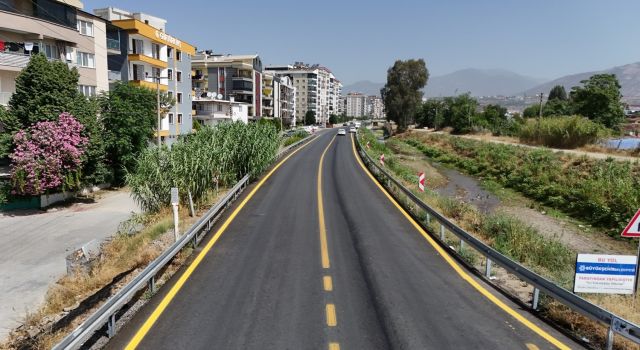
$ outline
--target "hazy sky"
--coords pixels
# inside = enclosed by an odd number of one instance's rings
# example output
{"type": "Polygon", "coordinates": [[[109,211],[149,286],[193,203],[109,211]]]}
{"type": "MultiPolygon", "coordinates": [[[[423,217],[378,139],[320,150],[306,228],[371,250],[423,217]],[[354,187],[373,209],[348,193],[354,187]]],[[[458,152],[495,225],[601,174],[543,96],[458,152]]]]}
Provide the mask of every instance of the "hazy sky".
{"type": "Polygon", "coordinates": [[[411,0],[373,1],[325,0],[312,2],[303,0],[239,1],[183,0],[176,1],[84,0],[85,10],[90,11],[95,8],[113,6],[135,12],[145,12],[168,20],[167,32],[202,49],[212,49],[216,52],[238,54],[259,53],[265,65],[291,63],[298,60],[328,66],[346,85],[360,80],[385,81],[387,68],[397,59],[424,58],[431,75],[441,75],[465,68],[501,68],[537,78],[556,78],[562,75],[600,69],[640,61],[640,0],[543,0],[531,1],[509,0],[411,0]]]}

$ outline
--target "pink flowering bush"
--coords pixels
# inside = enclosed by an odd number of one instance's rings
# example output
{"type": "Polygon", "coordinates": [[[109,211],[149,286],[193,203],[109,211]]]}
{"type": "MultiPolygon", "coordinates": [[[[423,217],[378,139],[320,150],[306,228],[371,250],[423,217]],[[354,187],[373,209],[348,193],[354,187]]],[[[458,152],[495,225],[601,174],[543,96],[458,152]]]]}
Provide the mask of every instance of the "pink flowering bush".
{"type": "Polygon", "coordinates": [[[80,186],[80,173],[88,141],[86,137],[81,136],[84,126],[68,113],[61,113],[57,121],[44,121],[36,123],[26,130],[21,130],[14,135],[15,150],[10,156],[12,163],[12,177],[13,193],[20,195],[40,195],[52,190],[71,190],[80,186]]]}

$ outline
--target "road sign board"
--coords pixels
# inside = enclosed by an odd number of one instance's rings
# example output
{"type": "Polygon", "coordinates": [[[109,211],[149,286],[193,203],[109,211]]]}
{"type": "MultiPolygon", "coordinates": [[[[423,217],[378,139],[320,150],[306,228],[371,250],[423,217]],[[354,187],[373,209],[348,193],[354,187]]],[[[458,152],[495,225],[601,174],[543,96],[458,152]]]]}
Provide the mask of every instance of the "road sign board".
{"type": "Polygon", "coordinates": [[[172,187],[171,190],[171,204],[174,205],[178,205],[179,203],[178,188],[172,187]]]}
{"type": "Polygon", "coordinates": [[[424,192],[425,188],[424,183],[425,185],[425,174],[422,172],[420,172],[418,177],[419,181],[418,182],[419,190],[423,192],[424,192]]]}
{"type": "Polygon", "coordinates": [[[578,254],[574,284],[574,293],[594,293],[617,294],[634,294],[634,289],[637,264],[637,256],[613,255],[585,254],[578,254]]]}
{"type": "Polygon", "coordinates": [[[622,233],[622,237],[640,237],[640,210],[638,210],[632,219],[623,231],[622,233]]]}

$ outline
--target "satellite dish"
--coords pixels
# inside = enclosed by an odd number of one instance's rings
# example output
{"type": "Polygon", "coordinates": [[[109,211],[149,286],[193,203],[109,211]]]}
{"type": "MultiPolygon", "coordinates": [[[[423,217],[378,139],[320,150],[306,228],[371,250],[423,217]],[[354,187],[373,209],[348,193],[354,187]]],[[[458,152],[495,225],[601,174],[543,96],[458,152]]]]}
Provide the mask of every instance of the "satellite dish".
{"type": "Polygon", "coordinates": [[[218,94],[217,97],[217,99],[222,99],[223,97],[223,95],[222,94],[218,94]]]}
{"type": "Polygon", "coordinates": [[[206,96],[210,98],[214,95],[210,92],[206,92],[206,96]]]}

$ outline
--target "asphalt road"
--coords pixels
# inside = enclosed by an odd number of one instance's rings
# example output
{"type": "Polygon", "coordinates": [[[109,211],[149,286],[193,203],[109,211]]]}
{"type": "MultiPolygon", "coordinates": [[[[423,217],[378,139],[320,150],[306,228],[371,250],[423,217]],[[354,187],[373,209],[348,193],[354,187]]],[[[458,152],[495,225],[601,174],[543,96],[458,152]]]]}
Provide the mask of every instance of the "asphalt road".
{"type": "Polygon", "coordinates": [[[179,289],[164,288],[108,345],[113,349],[136,345],[141,349],[419,349],[532,349],[579,348],[577,344],[535,318],[473,277],[456,271],[381,191],[356,160],[350,135],[334,137],[336,131],[328,131],[293,155],[263,183],[184,282],[179,289]]]}

